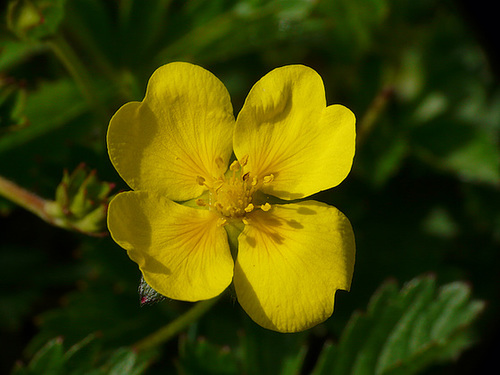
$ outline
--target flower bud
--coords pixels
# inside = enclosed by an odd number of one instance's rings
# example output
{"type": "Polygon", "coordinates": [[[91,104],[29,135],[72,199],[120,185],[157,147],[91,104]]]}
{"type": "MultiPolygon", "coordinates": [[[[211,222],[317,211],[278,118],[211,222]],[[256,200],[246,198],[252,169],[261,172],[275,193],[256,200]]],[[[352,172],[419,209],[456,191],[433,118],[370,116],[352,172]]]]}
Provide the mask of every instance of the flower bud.
{"type": "Polygon", "coordinates": [[[34,40],[39,39],[54,34],[63,18],[65,0],[55,0],[51,1],[43,0],[11,0],[8,6],[7,15],[7,25],[9,29],[21,39],[26,40],[34,40]]]}
{"type": "Polygon", "coordinates": [[[51,213],[64,223],[65,226],[87,234],[98,235],[105,235],[105,224],[107,212],[107,207],[114,184],[106,182],[102,182],[97,179],[95,170],[89,171],[85,168],[84,164],[80,164],[71,174],[65,171],[61,182],[57,188],[55,200],[51,209],[51,213]]]}

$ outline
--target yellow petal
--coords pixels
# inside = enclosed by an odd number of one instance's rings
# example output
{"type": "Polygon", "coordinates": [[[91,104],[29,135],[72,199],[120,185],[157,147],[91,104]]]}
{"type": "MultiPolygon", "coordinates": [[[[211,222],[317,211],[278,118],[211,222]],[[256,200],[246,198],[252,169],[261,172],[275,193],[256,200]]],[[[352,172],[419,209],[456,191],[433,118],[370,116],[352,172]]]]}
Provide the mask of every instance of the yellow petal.
{"type": "Polygon", "coordinates": [[[168,199],[146,191],[133,191],[118,194],[110,203],[108,214],[108,227],[113,239],[128,252],[129,257],[139,265],[145,279],[150,286],[161,294],[173,299],[192,301],[208,299],[218,295],[230,284],[233,273],[233,262],[230,252],[226,233],[223,227],[217,227],[216,222],[218,217],[207,210],[199,210],[178,204],[168,199]]]}
{"type": "Polygon", "coordinates": [[[301,65],[292,65],[273,70],[256,83],[250,92],[237,119],[234,135],[234,151],[238,159],[248,154],[248,163],[245,170],[260,179],[270,175],[274,177],[272,183],[264,185],[263,191],[283,199],[293,199],[305,197],[322,190],[331,188],[339,184],[349,173],[354,155],[355,143],[355,118],[352,112],[342,105],[334,105],[326,107],[325,91],[321,77],[312,69],[301,65]]]}
{"type": "Polygon", "coordinates": [[[229,95],[225,87],[213,74],[202,68],[191,64],[178,62],[165,65],[155,71],[149,81],[145,98],[142,102],[129,102],[119,109],[110,121],[107,138],[109,155],[113,164],[121,176],[133,190],[153,190],[160,191],[170,199],[179,201],[191,199],[201,195],[204,188],[197,183],[197,177],[201,176],[207,181],[224,173],[232,152],[232,136],[234,125],[234,117],[229,95]]]}
{"type": "Polygon", "coordinates": [[[314,201],[308,201],[297,204],[275,205],[269,212],[257,211],[253,212],[239,239],[239,249],[234,272],[234,284],[239,303],[254,321],[265,328],[282,332],[295,332],[307,329],[327,319],[333,312],[334,296],[337,289],[349,290],[353,273],[355,254],[354,235],[348,219],[336,208],[314,201]]]}

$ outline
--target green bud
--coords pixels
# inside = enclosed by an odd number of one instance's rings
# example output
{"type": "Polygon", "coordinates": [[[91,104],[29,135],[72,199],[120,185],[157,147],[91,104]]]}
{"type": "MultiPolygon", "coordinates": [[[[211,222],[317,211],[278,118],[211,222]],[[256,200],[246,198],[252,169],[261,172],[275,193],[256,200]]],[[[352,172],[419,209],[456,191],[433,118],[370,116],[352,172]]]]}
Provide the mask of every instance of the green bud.
{"type": "Polygon", "coordinates": [[[39,8],[34,5],[32,1],[24,0],[18,0],[9,2],[7,14],[7,24],[8,28],[21,38],[25,39],[33,28],[44,23],[44,18],[39,8]]]}
{"type": "Polygon", "coordinates": [[[54,34],[63,18],[65,0],[11,0],[8,6],[7,13],[7,27],[21,39],[36,40],[54,34]]]}
{"type": "Polygon", "coordinates": [[[54,206],[51,209],[51,213],[64,221],[65,225],[78,231],[95,235],[104,235],[107,211],[107,207],[114,184],[106,182],[102,182],[97,179],[96,170],[88,171],[84,164],[80,164],[71,174],[65,169],[62,180],[56,190],[54,206]]]}

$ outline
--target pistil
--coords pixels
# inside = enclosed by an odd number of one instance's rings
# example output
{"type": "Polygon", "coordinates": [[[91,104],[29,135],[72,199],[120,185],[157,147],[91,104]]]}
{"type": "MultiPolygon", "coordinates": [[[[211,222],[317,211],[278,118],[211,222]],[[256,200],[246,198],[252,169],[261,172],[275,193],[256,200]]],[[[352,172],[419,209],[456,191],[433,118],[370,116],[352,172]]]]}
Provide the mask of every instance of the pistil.
{"type": "Polygon", "coordinates": [[[258,190],[261,185],[271,183],[275,177],[271,174],[259,180],[258,176],[251,176],[250,172],[243,173],[243,167],[247,164],[248,158],[246,154],[240,161],[236,160],[232,162],[229,168],[230,173],[215,179],[210,184],[201,176],[197,176],[197,183],[205,187],[209,190],[209,203],[200,198],[195,202],[199,206],[204,207],[208,206],[209,209],[217,212],[220,216],[217,224],[221,226],[225,225],[229,219],[237,219],[242,220],[247,225],[248,219],[247,215],[257,208],[267,211],[271,210],[271,206],[268,202],[262,205],[256,205],[252,202],[254,193],[258,190]]]}

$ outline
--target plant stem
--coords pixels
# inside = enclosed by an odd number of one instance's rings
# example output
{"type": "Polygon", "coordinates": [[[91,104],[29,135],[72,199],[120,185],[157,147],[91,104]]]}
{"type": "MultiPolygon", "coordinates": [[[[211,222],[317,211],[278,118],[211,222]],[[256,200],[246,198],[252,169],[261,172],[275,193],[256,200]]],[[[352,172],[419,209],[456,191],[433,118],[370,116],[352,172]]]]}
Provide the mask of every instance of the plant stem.
{"type": "Polygon", "coordinates": [[[388,85],[382,88],[373,100],[366,112],[360,121],[357,134],[357,146],[359,147],[366,139],[370,133],[373,129],[379,117],[384,110],[388,102],[392,97],[394,93],[393,87],[388,85]]]}
{"type": "Polygon", "coordinates": [[[91,84],[91,76],[85,67],[81,62],[71,47],[61,35],[57,35],[46,42],[47,45],[61,62],[65,67],[72,77],[86,100],[98,113],[105,115],[105,110],[103,106],[96,95],[96,90],[91,84]]]}
{"type": "Polygon", "coordinates": [[[10,181],[0,176],[0,195],[6,198],[36,215],[48,222],[54,224],[54,219],[46,212],[46,208],[48,201],[30,192],[10,181]]]}
{"type": "Polygon", "coordinates": [[[216,297],[212,299],[199,302],[188,311],[157,331],[142,339],[132,346],[137,352],[155,347],[168,341],[181,331],[185,329],[186,327],[200,318],[204,314],[220,299],[216,297]]]}

